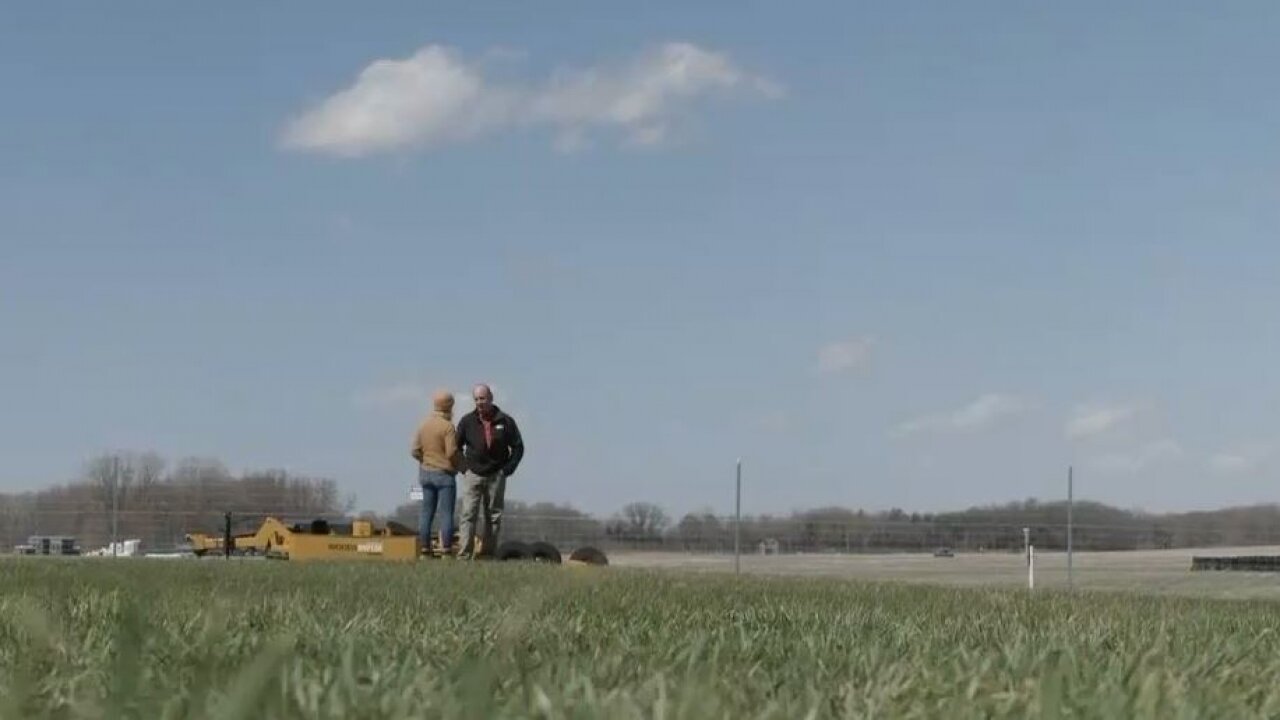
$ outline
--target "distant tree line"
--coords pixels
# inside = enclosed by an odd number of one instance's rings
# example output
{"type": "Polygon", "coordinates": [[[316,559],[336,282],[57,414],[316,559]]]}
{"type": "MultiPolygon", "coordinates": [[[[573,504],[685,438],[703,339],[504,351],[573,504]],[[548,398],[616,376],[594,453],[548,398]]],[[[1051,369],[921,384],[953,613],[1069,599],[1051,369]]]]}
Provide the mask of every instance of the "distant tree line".
{"type": "MultiPolygon", "coordinates": [[[[1067,542],[1067,503],[1030,500],[943,513],[912,513],[899,509],[871,513],[835,507],[802,511],[783,516],[743,517],[740,533],[746,553],[765,545],[783,552],[872,552],[927,551],[944,546],[963,551],[1021,551],[1026,527],[1032,543],[1044,550],[1065,550],[1067,542]]],[[[1072,512],[1072,545],[1078,550],[1093,551],[1274,544],[1280,544],[1280,505],[1268,504],[1200,512],[1157,514],[1117,508],[1094,501],[1075,502],[1072,512]]],[[[734,521],[703,512],[688,514],[659,538],[664,545],[675,543],[685,549],[732,549],[734,521]]]]}
{"type": "MultiPolygon", "coordinates": [[[[225,513],[232,512],[234,533],[251,531],[269,514],[288,521],[337,520],[353,517],[354,500],[342,496],[334,480],[267,469],[233,474],[218,460],[186,458],[171,464],[155,453],[113,453],[92,459],[75,481],[33,492],[0,494],[0,537],[10,548],[33,535],[72,535],[87,549],[104,545],[113,537],[140,538],[147,549],[167,549],[179,546],[188,531],[222,532],[225,513]]],[[[828,507],[775,515],[744,516],[738,530],[743,551],[878,553],[928,550],[947,546],[959,551],[1019,551],[1023,546],[1023,528],[1028,528],[1034,545],[1048,551],[1066,547],[1067,503],[1029,500],[942,513],[912,513],[898,508],[877,512],[828,507]]],[[[609,517],[598,517],[559,503],[507,501],[503,533],[506,538],[549,541],[565,546],[591,545],[667,551],[731,552],[735,536],[734,520],[706,510],[687,513],[675,522],[662,506],[649,502],[630,502],[609,517]]],[[[1155,514],[1082,500],[1073,507],[1073,544],[1080,551],[1280,544],[1280,505],[1270,504],[1198,512],[1155,514]]],[[[387,514],[363,512],[359,516],[383,522],[392,521],[417,529],[419,504],[406,502],[387,514]]]]}
{"type": "MultiPolygon", "coordinates": [[[[860,553],[928,551],[941,547],[970,552],[1022,551],[1026,527],[1033,544],[1043,550],[1064,550],[1067,542],[1067,503],[1030,500],[944,513],[910,513],[899,508],[875,513],[831,506],[776,516],[743,516],[739,540],[744,552],[754,552],[767,547],[782,552],[837,552],[860,553]]],[[[594,544],[653,550],[699,552],[731,552],[734,544],[734,520],[706,510],[688,513],[675,523],[660,505],[646,502],[631,502],[608,518],[596,518],[566,505],[508,502],[504,530],[505,537],[554,541],[563,545],[594,544]]],[[[1072,510],[1073,546],[1081,551],[1094,551],[1275,544],[1280,544],[1280,505],[1268,504],[1200,512],[1157,514],[1121,509],[1093,501],[1076,502],[1072,510]]],[[[417,504],[401,505],[395,516],[407,525],[417,526],[417,504]]]]}
{"type": "Polygon", "coordinates": [[[0,494],[0,534],[10,549],[33,535],[76,536],[85,550],[106,545],[115,533],[119,539],[138,538],[146,548],[168,549],[180,544],[185,534],[192,531],[222,533],[225,513],[233,512],[234,532],[246,531],[257,525],[265,514],[302,518],[341,517],[350,510],[352,502],[341,497],[334,480],[290,474],[281,470],[263,470],[234,475],[218,460],[187,458],[170,465],[163,457],[149,453],[111,453],[88,461],[81,477],[68,483],[32,492],[0,494]]]}

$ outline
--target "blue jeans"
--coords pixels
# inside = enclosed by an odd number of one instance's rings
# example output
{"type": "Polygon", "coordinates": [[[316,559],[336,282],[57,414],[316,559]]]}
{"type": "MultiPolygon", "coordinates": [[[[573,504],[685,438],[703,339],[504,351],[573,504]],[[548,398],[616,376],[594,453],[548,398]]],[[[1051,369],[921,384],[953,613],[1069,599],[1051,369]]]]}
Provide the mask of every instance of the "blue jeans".
{"type": "Polygon", "coordinates": [[[438,511],[441,516],[441,547],[446,552],[451,551],[454,532],[454,516],[456,493],[456,483],[453,475],[437,470],[420,469],[419,480],[423,490],[423,499],[420,513],[419,538],[421,548],[428,552],[432,547],[431,543],[433,519],[438,511]]]}

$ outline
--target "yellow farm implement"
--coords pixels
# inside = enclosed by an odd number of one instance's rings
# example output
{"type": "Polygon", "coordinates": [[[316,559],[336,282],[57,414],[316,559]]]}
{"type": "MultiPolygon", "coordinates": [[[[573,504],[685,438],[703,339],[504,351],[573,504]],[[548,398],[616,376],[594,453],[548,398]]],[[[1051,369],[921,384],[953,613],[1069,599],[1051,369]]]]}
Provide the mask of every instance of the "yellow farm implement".
{"type": "MultiPolygon", "coordinates": [[[[222,536],[199,532],[187,533],[186,539],[195,555],[244,555],[301,561],[342,559],[412,561],[423,554],[415,530],[390,521],[380,528],[368,520],[356,520],[348,524],[332,524],[323,520],[288,525],[274,517],[267,517],[255,532],[231,535],[229,515],[227,529],[222,536]]],[[[508,541],[500,543],[491,555],[494,559],[504,561],[529,560],[554,564],[563,562],[559,550],[551,543],[508,541]]],[[[582,547],[574,550],[567,559],[568,564],[587,565],[606,565],[607,556],[594,547],[582,547]]],[[[437,557],[442,553],[437,539],[428,552],[437,557]]],[[[477,539],[477,553],[484,554],[483,549],[477,539]]]]}
{"type": "Polygon", "coordinates": [[[255,532],[231,536],[231,550],[227,551],[225,538],[195,531],[185,537],[197,556],[213,554],[256,555],[277,559],[304,560],[348,558],[413,561],[418,555],[416,532],[394,523],[378,528],[371,521],[357,520],[349,524],[333,524],[320,520],[307,524],[287,525],[275,517],[267,517],[255,532]]]}

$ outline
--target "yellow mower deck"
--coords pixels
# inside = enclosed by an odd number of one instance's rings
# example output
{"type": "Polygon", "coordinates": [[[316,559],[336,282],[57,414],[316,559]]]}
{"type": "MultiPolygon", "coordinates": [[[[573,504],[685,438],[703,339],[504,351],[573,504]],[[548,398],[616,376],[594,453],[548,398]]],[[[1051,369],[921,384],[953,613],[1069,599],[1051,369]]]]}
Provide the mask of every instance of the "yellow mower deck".
{"type": "MultiPolygon", "coordinates": [[[[240,555],[262,555],[270,558],[294,560],[341,559],[415,560],[418,554],[417,535],[392,527],[375,527],[371,521],[357,520],[348,525],[330,525],[318,522],[307,525],[287,525],[275,517],[267,517],[255,533],[235,535],[232,539],[232,553],[240,555]]],[[[224,539],[219,536],[196,532],[186,536],[196,555],[224,553],[224,539]]]]}
{"type": "MultiPolygon", "coordinates": [[[[371,521],[357,520],[348,525],[333,525],[319,520],[309,524],[288,525],[274,517],[267,517],[255,532],[232,536],[232,553],[239,555],[258,555],[270,558],[304,561],[338,559],[412,561],[419,557],[421,550],[416,532],[395,522],[377,528],[371,521]]],[[[194,532],[185,536],[197,556],[225,553],[223,536],[194,532]]],[[[579,548],[564,561],[568,565],[607,565],[605,554],[593,548],[579,548]]],[[[505,543],[500,543],[494,554],[499,559],[535,559],[521,553],[503,553],[505,543]]],[[[442,553],[439,537],[433,539],[429,553],[438,558],[442,553]]],[[[483,554],[482,542],[476,538],[476,554],[483,554]]],[[[524,543],[515,542],[508,545],[527,548],[524,543]]],[[[560,563],[559,554],[555,553],[554,563],[560,563]]]]}

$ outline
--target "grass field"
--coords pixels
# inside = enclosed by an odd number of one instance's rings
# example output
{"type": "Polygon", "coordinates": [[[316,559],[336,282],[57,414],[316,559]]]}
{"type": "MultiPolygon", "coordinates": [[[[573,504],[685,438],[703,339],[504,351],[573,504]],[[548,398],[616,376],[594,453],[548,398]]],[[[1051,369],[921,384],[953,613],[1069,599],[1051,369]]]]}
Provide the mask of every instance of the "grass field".
{"type": "MultiPolygon", "coordinates": [[[[1221,547],[1217,548],[1074,553],[1073,585],[1080,589],[1231,599],[1270,599],[1280,601],[1280,574],[1248,572],[1190,572],[1192,556],[1280,555],[1280,547],[1221,547]]],[[[743,555],[741,569],[747,574],[838,578],[983,588],[1024,588],[1028,584],[1025,557],[1020,552],[961,553],[952,558],[936,558],[927,553],[743,555]]],[[[628,567],[726,573],[733,570],[732,555],[695,555],[676,553],[622,553],[613,555],[612,564],[628,567]]],[[[1042,589],[1066,589],[1068,585],[1066,556],[1062,551],[1036,554],[1036,586],[1042,589]]]]}
{"type": "Polygon", "coordinates": [[[619,568],[596,569],[506,564],[461,564],[309,566],[271,562],[16,559],[0,563],[0,712],[6,718],[185,718],[620,717],[624,718],[995,717],[1280,717],[1280,605],[1268,602],[1092,593],[1065,594],[870,583],[825,578],[733,576],[619,568]]]}

